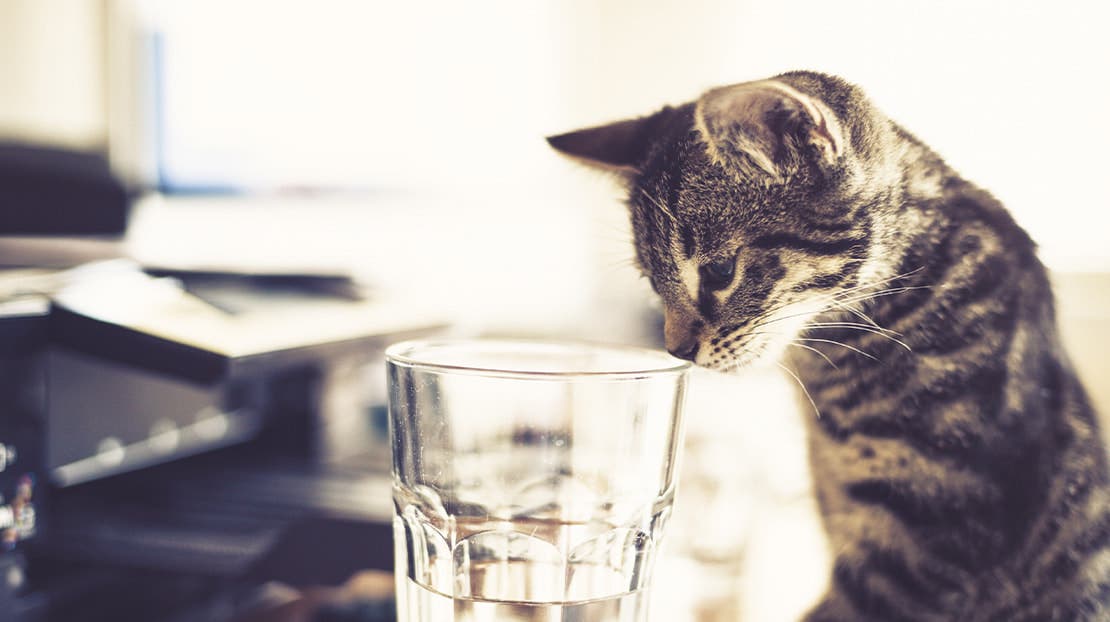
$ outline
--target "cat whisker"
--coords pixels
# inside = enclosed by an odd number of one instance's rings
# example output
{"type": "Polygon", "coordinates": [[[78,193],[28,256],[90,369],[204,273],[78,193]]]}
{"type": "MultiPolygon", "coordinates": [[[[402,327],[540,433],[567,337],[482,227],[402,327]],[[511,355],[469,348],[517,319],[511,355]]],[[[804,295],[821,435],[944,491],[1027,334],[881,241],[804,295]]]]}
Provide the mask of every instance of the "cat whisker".
{"type": "Polygon", "coordinates": [[[858,294],[853,297],[836,299],[838,303],[854,303],[905,292],[909,291],[925,289],[931,289],[931,286],[905,286],[907,287],[892,288],[864,294],[858,294]]]}
{"type": "Polygon", "coordinates": [[[833,301],[831,304],[837,308],[846,312],[877,328],[881,328],[881,326],[872,318],[858,309],[848,304],[842,303],[838,301],[833,301]]]}
{"type": "Polygon", "coordinates": [[[848,328],[861,329],[867,332],[873,332],[896,336],[904,336],[902,333],[876,325],[856,322],[843,322],[836,321],[832,322],[812,322],[805,327],[810,328],[814,327],[837,328],[848,328]]]}
{"type": "MultiPolygon", "coordinates": [[[[835,369],[839,369],[839,366],[824,353],[816,348],[797,342],[798,340],[805,341],[827,341],[831,343],[848,346],[830,340],[797,338],[788,342],[787,345],[802,348],[813,352],[824,359],[830,365],[835,369]]],[[[759,335],[782,336],[782,332],[772,331],[751,331],[744,334],[745,336],[752,335],[759,335]]]]}
{"type": "Polygon", "coordinates": [[[849,323],[813,323],[806,326],[807,329],[823,329],[827,328],[834,329],[838,328],[842,329],[855,330],[877,335],[893,342],[900,346],[909,352],[913,351],[911,347],[903,341],[897,338],[892,335],[893,331],[887,331],[887,329],[878,330],[868,326],[849,323]]]}
{"type": "Polygon", "coordinates": [[[797,303],[785,303],[787,304],[778,305],[753,318],[749,321],[753,329],[780,321],[811,314],[810,311],[801,312],[784,316],[771,318],[775,313],[787,308],[792,304],[797,303]]]}
{"type": "MultiPolygon", "coordinates": [[[[901,333],[880,327],[872,327],[868,324],[863,324],[856,322],[817,322],[806,325],[806,329],[817,329],[834,328],[856,330],[879,335],[897,343],[911,352],[909,345],[891,336],[897,334],[901,338],[901,333]]],[[[810,341],[835,344],[862,355],[873,361],[879,361],[875,356],[848,344],[831,339],[823,339],[815,337],[798,337],[796,341],[810,341]]],[[[744,334],[761,334],[780,335],[780,332],[752,330],[744,334]]],[[[824,353],[809,347],[827,360],[824,353]]],[[[791,342],[790,345],[803,345],[803,344],[791,342]]],[[[833,367],[838,367],[834,362],[833,367]]]]}
{"type": "MultiPolygon", "coordinates": [[[[778,361],[773,361],[777,366],[794,379],[808,400],[814,410],[817,419],[821,417],[820,411],[805,385],[797,375],[788,368],[778,361]]],[[[839,369],[837,365],[823,353],[813,347],[791,341],[787,344],[804,348],[812,351],[823,357],[827,362],[835,368],[839,369]]],[[[778,332],[764,331],[752,331],[745,333],[744,337],[755,335],[782,335],[778,332]]],[[[733,367],[738,370],[741,368],[738,362],[733,367]]]]}
{"type": "Polygon", "coordinates": [[[803,348],[811,351],[823,358],[826,361],[835,369],[839,369],[839,366],[834,362],[824,353],[814,347],[792,341],[786,345],[803,348]]]}
{"type": "Polygon", "coordinates": [[[879,297],[916,289],[926,289],[932,286],[904,286],[880,289],[876,291],[865,291],[885,285],[894,280],[906,277],[922,269],[917,269],[869,284],[859,285],[821,296],[815,297],[811,302],[822,305],[826,310],[832,307],[836,307],[853,314],[867,322],[877,326],[876,322],[860,310],[850,306],[850,305],[879,297]]]}
{"type": "Polygon", "coordinates": [[[631,237],[615,234],[606,234],[599,232],[596,236],[596,240],[600,242],[622,247],[628,247],[632,245],[633,241],[631,237]]]}
{"type": "Polygon", "coordinates": [[[634,246],[634,238],[629,232],[614,229],[608,230],[601,228],[595,228],[593,234],[597,240],[603,242],[621,246],[623,248],[629,248],[634,246]]]}
{"type": "MultiPolygon", "coordinates": [[[[771,318],[767,318],[771,313],[766,313],[756,318],[757,323],[752,326],[753,329],[757,328],[778,322],[799,317],[820,314],[821,310],[814,311],[810,310],[771,318]]],[[[789,305],[785,305],[781,308],[784,308],[789,305]]]]}
{"type": "Polygon", "coordinates": [[[834,340],[815,338],[809,337],[811,338],[797,338],[801,341],[819,342],[832,344],[841,346],[877,362],[880,361],[876,357],[853,346],[834,340]]]}
{"type": "MultiPolygon", "coordinates": [[[[812,302],[824,305],[825,303],[834,301],[844,303],[867,290],[881,287],[888,284],[893,281],[910,276],[923,269],[923,266],[919,268],[871,283],[861,284],[850,287],[834,292],[815,297],[812,302]]],[[[897,290],[902,291],[901,288],[889,288],[881,291],[890,291],[897,290]]],[[[929,287],[927,286],[911,286],[914,287],[929,287]]]]}
{"type": "MultiPolygon", "coordinates": [[[[923,267],[918,268],[871,283],[858,285],[835,292],[814,297],[809,302],[827,309],[829,305],[839,306],[848,305],[866,300],[871,297],[904,291],[905,288],[890,288],[867,294],[861,293],[866,290],[882,286],[892,281],[912,275],[920,271],[923,267]]],[[[797,302],[789,302],[772,307],[752,320],[756,324],[797,302]]],[[[809,314],[809,311],[773,319],[773,321],[787,319],[809,314]]]]}
{"type": "Polygon", "coordinates": [[[847,294],[885,285],[892,282],[912,275],[924,269],[924,265],[912,270],[870,283],[860,284],[855,286],[849,287],[834,293],[830,296],[838,297],[847,294]]]}
{"type": "MultiPolygon", "coordinates": [[[[901,333],[875,325],[853,322],[811,322],[805,325],[804,329],[830,329],[837,328],[861,331],[881,336],[894,342],[911,353],[913,349],[903,341],[897,338],[903,336],[901,333]]],[[[810,314],[807,312],[803,312],[775,318],[756,324],[752,327],[753,331],[779,321],[810,314]]]]}
{"type": "Polygon", "coordinates": [[[911,286],[913,287],[892,288],[866,294],[860,294],[850,298],[841,298],[832,301],[830,305],[856,316],[871,326],[893,334],[901,334],[881,326],[875,320],[853,305],[869,300],[894,294],[917,289],[926,289],[930,286],[911,286]]]}
{"type": "MultiPolygon", "coordinates": [[[[762,315],[757,318],[758,322],[752,328],[757,328],[778,322],[799,317],[811,315],[819,315],[828,309],[820,309],[816,311],[809,310],[768,319],[764,319],[766,314],[762,315]]],[[[877,324],[869,324],[846,322],[842,322],[845,324],[857,324],[861,326],[868,326],[880,330],[892,332],[894,334],[899,334],[882,327],[877,324]]]]}
{"type": "Polygon", "coordinates": [[[594,215],[591,219],[591,223],[596,230],[625,235],[630,240],[634,239],[633,232],[629,224],[625,221],[616,221],[609,217],[604,217],[601,215],[594,215]]]}
{"type": "MultiPolygon", "coordinates": [[[[622,260],[601,264],[600,269],[605,275],[619,274],[623,274],[630,269],[634,271],[637,267],[635,263],[623,260],[622,260]]],[[[641,273],[638,277],[644,277],[641,273]]]]}
{"type": "Polygon", "coordinates": [[[820,412],[816,404],[805,385],[798,376],[784,365],[777,361],[774,361],[776,365],[794,379],[795,381],[802,390],[804,394],[809,401],[817,417],[820,418],[821,416],[820,412]]]}
{"type": "Polygon", "coordinates": [[[859,317],[864,322],[818,322],[808,323],[804,328],[842,328],[871,333],[890,339],[911,353],[913,348],[897,337],[905,336],[898,332],[884,327],[862,311],[851,306],[864,301],[917,289],[927,289],[932,286],[913,286],[891,287],[871,291],[893,281],[919,272],[923,267],[915,269],[880,280],[874,283],[859,285],[837,292],[820,296],[806,302],[817,305],[817,311],[811,309],[794,313],[773,317],[777,313],[797,303],[793,302],[777,305],[746,322],[751,328],[750,334],[758,334],[757,329],[779,322],[803,316],[815,316],[828,311],[838,309],[859,317]]]}
{"type": "Polygon", "coordinates": [[[623,257],[625,258],[615,259],[606,263],[605,266],[610,268],[621,267],[633,267],[637,266],[637,261],[635,257],[623,257]]]}
{"type": "Polygon", "coordinates": [[[861,311],[849,305],[834,301],[830,305],[838,310],[842,311],[855,317],[867,324],[877,327],[880,326],[872,318],[861,311]]]}
{"type": "MultiPolygon", "coordinates": [[[[916,289],[925,289],[929,286],[891,288],[865,294],[859,294],[853,298],[831,300],[821,309],[816,312],[806,311],[771,319],[764,323],[774,322],[811,314],[819,314],[831,310],[833,305],[851,313],[851,308],[846,305],[916,289]]],[[[880,326],[870,318],[860,312],[869,325],[884,331],[894,332],[880,326]]],[[[771,313],[765,313],[759,317],[765,317],[771,313]]]]}

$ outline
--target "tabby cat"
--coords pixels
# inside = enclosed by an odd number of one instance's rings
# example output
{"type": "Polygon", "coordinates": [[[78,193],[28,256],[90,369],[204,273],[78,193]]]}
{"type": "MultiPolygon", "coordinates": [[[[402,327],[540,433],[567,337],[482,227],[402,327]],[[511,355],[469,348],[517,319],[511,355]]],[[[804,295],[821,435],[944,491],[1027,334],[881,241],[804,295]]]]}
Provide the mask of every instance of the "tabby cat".
{"type": "Polygon", "coordinates": [[[1095,414],[1059,342],[1049,281],[1029,237],[990,194],[958,176],[937,154],[875,108],[859,88],[831,75],[795,71],[769,79],[717,88],[689,103],[647,116],[548,138],[556,150],[619,173],[630,187],[629,204],[637,262],[664,304],[664,341],[669,352],[706,367],[726,371],[762,361],[776,361],[805,388],[811,463],[817,499],[834,560],[829,590],[806,618],[809,622],[932,621],[1002,622],[1110,620],[1110,476],[1095,414]]]}

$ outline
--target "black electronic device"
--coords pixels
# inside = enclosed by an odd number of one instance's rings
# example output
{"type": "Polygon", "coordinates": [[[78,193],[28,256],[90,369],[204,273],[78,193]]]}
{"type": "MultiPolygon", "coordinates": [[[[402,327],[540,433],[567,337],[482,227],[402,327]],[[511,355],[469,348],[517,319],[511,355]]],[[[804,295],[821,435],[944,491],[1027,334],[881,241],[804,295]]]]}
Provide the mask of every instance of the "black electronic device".
{"type": "Polygon", "coordinates": [[[126,229],[130,203],[129,193],[120,180],[113,175],[105,157],[98,153],[74,151],[37,145],[0,142],[0,235],[122,235],[126,229]]]}
{"type": "Polygon", "coordinates": [[[385,402],[382,351],[389,342],[443,330],[445,322],[383,301],[361,301],[342,296],[273,297],[257,292],[255,309],[240,294],[232,311],[195,295],[177,279],[152,277],[127,262],[112,261],[71,270],[64,286],[53,294],[49,321],[47,447],[45,466],[52,483],[70,486],[249,440],[260,434],[285,437],[302,452],[337,457],[353,449],[378,448],[383,460],[389,452],[381,430],[374,438],[373,416],[367,408],[385,402]]]}
{"type": "Polygon", "coordinates": [[[44,298],[32,296],[23,296],[13,299],[0,301],[0,614],[1,619],[15,619],[20,607],[19,598],[26,584],[26,566],[24,551],[27,545],[42,533],[43,488],[40,484],[44,441],[45,387],[45,368],[44,359],[48,305],[44,298]]]}

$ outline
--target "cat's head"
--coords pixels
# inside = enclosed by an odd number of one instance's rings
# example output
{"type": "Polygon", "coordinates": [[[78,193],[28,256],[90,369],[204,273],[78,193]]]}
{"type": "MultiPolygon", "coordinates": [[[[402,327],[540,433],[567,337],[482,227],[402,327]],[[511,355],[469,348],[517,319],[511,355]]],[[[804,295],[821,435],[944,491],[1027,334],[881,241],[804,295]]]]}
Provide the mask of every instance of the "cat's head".
{"type": "Polygon", "coordinates": [[[874,227],[886,204],[881,195],[896,184],[897,169],[890,161],[893,132],[888,121],[873,109],[857,88],[835,77],[800,71],[771,79],[713,89],[694,102],[646,116],[548,138],[554,148],[590,164],[618,172],[630,185],[629,203],[638,263],[664,304],[666,348],[674,354],[711,368],[730,369],[758,359],[777,359],[806,323],[823,311],[851,303],[853,289],[882,277],[887,270],[874,227]]]}

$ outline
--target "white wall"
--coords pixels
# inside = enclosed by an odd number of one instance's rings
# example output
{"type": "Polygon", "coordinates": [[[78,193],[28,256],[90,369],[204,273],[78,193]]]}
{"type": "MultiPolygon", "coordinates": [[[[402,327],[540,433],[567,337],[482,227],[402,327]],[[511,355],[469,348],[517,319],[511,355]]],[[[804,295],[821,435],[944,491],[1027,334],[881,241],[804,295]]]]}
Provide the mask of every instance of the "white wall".
{"type": "Polygon", "coordinates": [[[0,136],[81,148],[103,147],[107,138],[104,57],[103,3],[98,0],[3,0],[0,4],[0,136]]]}
{"type": "Polygon", "coordinates": [[[297,2],[195,0],[187,3],[160,2],[158,22],[164,39],[167,167],[183,183],[204,183],[209,180],[240,186],[269,188],[286,185],[397,186],[467,185],[526,175],[546,153],[539,128],[553,123],[553,115],[562,108],[558,32],[561,6],[556,3],[522,3],[509,0],[478,0],[468,3],[427,2],[375,3],[329,0],[297,2]]]}

